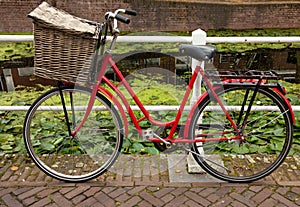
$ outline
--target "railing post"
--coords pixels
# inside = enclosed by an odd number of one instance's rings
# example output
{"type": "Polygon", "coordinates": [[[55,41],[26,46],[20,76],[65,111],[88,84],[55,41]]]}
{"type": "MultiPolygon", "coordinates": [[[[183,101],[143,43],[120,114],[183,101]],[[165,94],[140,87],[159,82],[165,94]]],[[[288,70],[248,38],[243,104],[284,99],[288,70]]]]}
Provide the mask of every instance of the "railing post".
{"type": "MultiPolygon", "coordinates": [[[[207,35],[206,32],[200,29],[198,29],[192,32],[192,44],[195,45],[206,45],[206,39],[207,35]]],[[[196,80],[194,84],[193,92],[192,97],[190,103],[191,106],[195,104],[198,98],[200,97],[201,93],[201,85],[202,77],[199,75],[196,80]]],[[[204,61],[201,62],[197,60],[193,59],[192,60],[192,73],[193,73],[197,65],[201,65],[202,68],[204,68],[204,61]]]]}
{"type": "MultiPolygon", "coordinates": [[[[200,29],[198,29],[192,32],[192,44],[195,45],[206,45],[206,39],[207,35],[206,32],[200,29]]],[[[190,101],[190,105],[193,106],[201,95],[201,87],[202,75],[201,77],[200,73],[195,81],[193,88],[193,93],[190,101]]],[[[189,153],[187,157],[187,161],[188,171],[190,173],[198,172],[202,173],[206,173],[205,172],[196,162],[193,157],[191,153],[189,153]]],[[[193,59],[192,60],[192,74],[197,66],[200,65],[203,69],[204,67],[204,61],[201,61],[203,62],[193,59]]],[[[202,143],[198,145],[201,147],[202,143]]],[[[201,149],[199,149],[200,151],[201,153],[201,149]]]]}

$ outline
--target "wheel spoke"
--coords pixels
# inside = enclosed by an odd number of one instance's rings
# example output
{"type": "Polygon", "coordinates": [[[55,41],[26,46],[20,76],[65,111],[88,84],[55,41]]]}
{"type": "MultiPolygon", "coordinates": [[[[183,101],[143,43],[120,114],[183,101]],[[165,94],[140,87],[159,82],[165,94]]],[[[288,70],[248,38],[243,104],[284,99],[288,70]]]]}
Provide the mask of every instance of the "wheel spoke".
{"type": "MultiPolygon", "coordinates": [[[[199,111],[195,113],[191,121],[192,125],[190,128],[190,136],[197,140],[206,135],[205,140],[199,145],[195,143],[193,148],[194,152],[193,154],[195,159],[202,168],[212,175],[223,180],[233,182],[248,182],[263,178],[275,170],[281,164],[288,153],[292,143],[292,122],[289,115],[289,110],[278,95],[270,90],[266,89],[260,89],[256,91],[255,87],[243,88],[236,87],[216,92],[225,106],[235,106],[248,105],[245,95],[250,99],[253,104],[251,111],[248,111],[247,123],[241,123],[238,126],[239,132],[242,136],[240,140],[232,140],[230,137],[239,135],[234,130],[230,131],[231,125],[224,112],[219,110],[213,111],[208,109],[217,107],[217,103],[207,97],[198,107],[199,111]],[[255,110],[255,104],[264,107],[260,110],[255,110]],[[277,109],[269,111],[267,109],[269,106],[277,109]],[[255,90],[255,98],[251,97],[255,90]],[[224,137],[228,138],[226,141],[224,137]]],[[[228,113],[236,123],[244,117],[243,112],[249,107],[245,107],[240,111],[228,109],[228,113]]]]}
{"type": "Polygon", "coordinates": [[[83,87],[77,87],[67,86],[60,89],[53,89],[41,96],[30,108],[25,119],[24,136],[26,148],[36,164],[46,173],[54,178],[66,181],[79,182],[89,180],[103,173],[114,163],[121,149],[122,144],[123,128],[118,113],[111,103],[103,96],[98,94],[95,100],[95,106],[83,126],[75,137],[69,135],[68,131],[74,130],[76,126],[81,120],[85,112],[85,109],[90,96],[91,90],[83,87]]]}

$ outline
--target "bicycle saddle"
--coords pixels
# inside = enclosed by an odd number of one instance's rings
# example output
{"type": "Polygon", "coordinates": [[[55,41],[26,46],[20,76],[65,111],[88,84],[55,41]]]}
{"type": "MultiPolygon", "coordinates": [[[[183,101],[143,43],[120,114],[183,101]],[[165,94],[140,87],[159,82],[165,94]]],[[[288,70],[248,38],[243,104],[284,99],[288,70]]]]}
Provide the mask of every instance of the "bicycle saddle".
{"type": "Polygon", "coordinates": [[[203,45],[199,46],[186,44],[181,44],[179,48],[180,53],[190,56],[195,59],[202,61],[204,60],[208,60],[212,58],[216,50],[216,49],[214,46],[210,45],[203,45]]]}

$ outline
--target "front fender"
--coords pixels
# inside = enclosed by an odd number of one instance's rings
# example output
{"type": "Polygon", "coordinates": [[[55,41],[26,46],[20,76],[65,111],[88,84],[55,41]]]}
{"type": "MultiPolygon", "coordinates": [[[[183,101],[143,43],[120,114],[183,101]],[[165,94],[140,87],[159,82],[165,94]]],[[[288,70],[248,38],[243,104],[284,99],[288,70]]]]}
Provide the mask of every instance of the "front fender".
{"type": "Polygon", "coordinates": [[[125,130],[125,134],[126,138],[128,135],[128,130],[129,132],[128,124],[129,126],[125,111],[124,110],[122,106],[119,101],[115,98],[113,94],[112,94],[104,88],[99,86],[98,91],[110,99],[117,108],[120,113],[122,117],[123,122],[125,130]]]}

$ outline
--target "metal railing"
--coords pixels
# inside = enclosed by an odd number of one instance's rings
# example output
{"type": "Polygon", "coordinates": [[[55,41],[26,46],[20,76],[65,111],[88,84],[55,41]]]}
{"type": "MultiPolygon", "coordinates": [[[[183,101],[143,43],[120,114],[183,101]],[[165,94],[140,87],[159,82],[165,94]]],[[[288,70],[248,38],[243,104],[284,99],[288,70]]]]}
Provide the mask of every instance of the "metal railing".
{"type": "MultiPolygon", "coordinates": [[[[158,106],[152,105],[154,106],[145,106],[145,108],[149,111],[175,111],[179,110],[180,106],[174,106],[162,105],[158,106]]],[[[27,111],[31,107],[29,106],[0,106],[0,111],[27,111]]],[[[270,106],[272,107],[264,106],[253,106],[252,111],[276,111],[280,109],[278,107],[270,106]]],[[[62,110],[62,106],[43,106],[37,110],[50,111],[57,111],[62,110]]],[[[229,111],[235,111],[240,110],[241,106],[225,106],[225,108],[229,111]]],[[[218,110],[221,108],[217,106],[215,107],[210,107],[206,109],[209,111],[218,110]]],[[[81,111],[85,111],[87,107],[88,106],[79,106],[76,110],[81,111]]],[[[292,106],[293,111],[300,111],[300,106],[292,106]]],[[[138,106],[131,106],[132,110],[140,110],[138,106]]],[[[97,107],[93,110],[103,110],[106,108],[102,107],[97,107]]],[[[187,106],[183,109],[186,111],[190,110],[192,108],[189,106],[187,106]]],[[[69,110],[71,109],[66,108],[69,110]]],[[[124,109],[126,109],[125,106],[124,109]]]]}
{"type": "MultiPolygon", "coordinates": [[[[300,36],[278,37],[254,37],[250,36],[246,37],[207,37],[206,32],[200,29],[198,29],[192,32],[192,36],[122,36],[118,37],[118,42],[167,42],[174,42],[191,43],[195,45],[204,45],[207,43],[270,43],[285,43],[300,42],[300,36]]],[[[0,35],[0,42],[32,42],[34,39],[34,35],[0,35]]],[[[26,111],[30,107],[24,106],[0,106],[0,111],[26,111]]],[[[200,88],[201,80],[199,77],[195,84],[196,84],[195,89],[192,97],[191,104],[195,103],[195,102],[201,94],[200,90],[196,90],[200,88]]],[[[178,106],[146,106],[147,109],[155,111],[158,110],[178,110],[178,106]]],[[[197,65],[201,64],[203,68],[205,64],[193,59],[192,64],[192,70],[197,65]]],[[[293,106],[293,111],[300,111],[300,106],[293,106]]],[[[134,105],[133,107],[134,110],[138,110],[134,105]]]]}
{"type": "MultiPolygon", "coordinates": [[[[251,36],[247,37],[206,37],[206,42],[209,43],[251,43],[249,42],[258,43],[285,43],[300,42],[300,36],[276,37],[254,37],[251,36]]],[[[188,42],[192,43],[193,41],[193,37],[187,36],[119,36],[118,38],[118,42],[172,42],[188,42]]],[[[31,42],[35,39],[33,35],[0,35],[0,42],[31,42]]]]}

